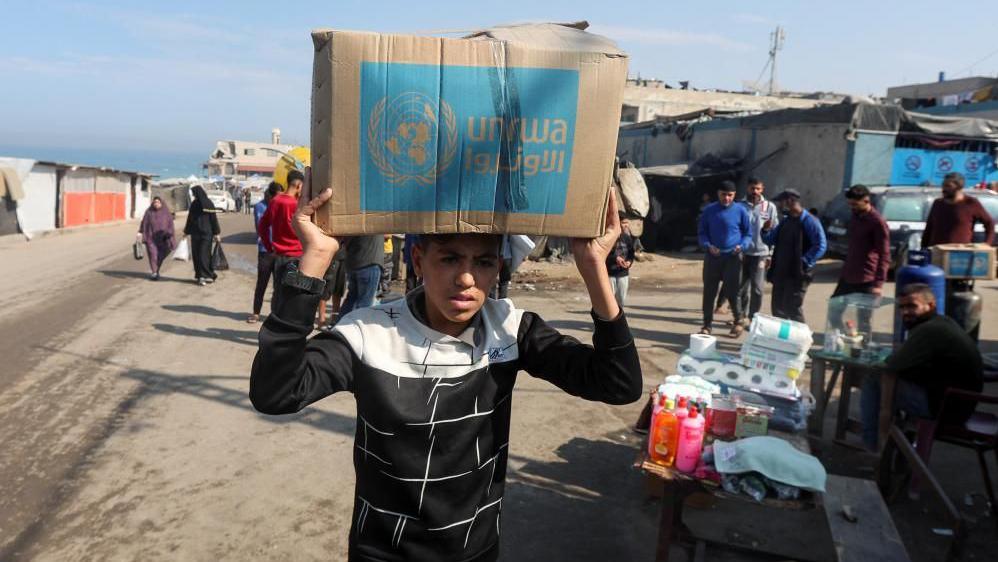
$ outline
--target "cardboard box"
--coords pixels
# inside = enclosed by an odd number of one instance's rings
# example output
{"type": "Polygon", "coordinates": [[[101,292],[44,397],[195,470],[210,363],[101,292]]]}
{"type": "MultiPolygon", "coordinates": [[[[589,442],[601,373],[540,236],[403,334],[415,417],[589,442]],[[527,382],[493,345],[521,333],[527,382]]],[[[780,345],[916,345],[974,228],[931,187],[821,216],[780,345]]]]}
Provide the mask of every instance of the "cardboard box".
{"type": "Polygon", "coordinates": [[[942,244],[931,247],[932,264],[942,268],[947,278],[964,279],[981,279],[988,280],[995,279],[996,269],[995,258],[995,248],[987,244],[981,243],[973,244],[942,244]]]}
{"type": "Polygon", "coordinates": [[[547,24],[493,28],[461,39],[322,30],[312,32],[315,48],[312,100],[312,185],[334,187],[333,199],[316,213],[315,221],[327,234],[484,232],[569,236],[597,236],[603,231],[627,70],[627,57],[611,41],[582,31],[585,27],[547,24]]]}

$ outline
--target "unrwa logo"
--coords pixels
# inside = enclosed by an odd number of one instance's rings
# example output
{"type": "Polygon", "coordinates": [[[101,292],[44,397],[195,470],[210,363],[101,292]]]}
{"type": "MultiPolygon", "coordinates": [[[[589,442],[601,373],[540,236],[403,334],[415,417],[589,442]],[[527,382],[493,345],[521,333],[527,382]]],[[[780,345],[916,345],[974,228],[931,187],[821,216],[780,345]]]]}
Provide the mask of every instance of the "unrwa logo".
{"type": "Polygon", "coordinates": [[[371,111],[368,123],[368,150],[371,158],[385,179],[394,184],[404,184],[413,180],[422,185],[434,185],[437,177],[443,174],[453,161],[457,151],[457,126],[454,111],[445,100],[438,100],[419,92],[405,92],[390,100],[384,96],[371,111]]]}

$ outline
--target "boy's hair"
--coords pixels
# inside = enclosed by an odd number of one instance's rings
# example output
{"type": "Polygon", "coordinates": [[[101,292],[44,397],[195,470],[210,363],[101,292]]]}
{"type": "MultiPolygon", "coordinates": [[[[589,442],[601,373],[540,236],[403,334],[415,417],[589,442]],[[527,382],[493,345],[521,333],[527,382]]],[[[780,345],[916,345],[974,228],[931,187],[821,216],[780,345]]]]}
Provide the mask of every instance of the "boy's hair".
{"type": "Polygon", "coordinates": [[[732,193],[737,191],[736,186],[731,180],[725,180],[720,183],[718,190],[719,191],[732,193]]]}
{"type": "Polygon", "coordinates": [[[756,177],[752,176],[748,178],[747,183],[748,186],[761,184],[763,183],[761,179],[760,179],[756,177]]]}
{"type": "Polygon", "coordinates": [[[304,182],[305,177],[301,171],[297,170],[290,170],[287,175],[286,182],[288,188],[294,180],[298,180],[304,182]]]}
{"type": "Polygon", "coordinates": [[[870,196],[870,191],[868,187],[861,184],[857,184],[852,186],[846,191],[845,196],[847,199],[854,200],[861,200],[866,197],[870,196]]]}
{"type": "MultiPolygon", "coordinates": [[[[416,236],[415,245],[419,247],[423,252],[427,251],[432,243],[443,244],[453,241],[455,238],[470,235],[468,234],[451,233],[449,234],[423,234],[416,236]]],[[[495,242],[497,256],[501,250],[502,235],[494,234],[483,234],[487,236],[494,238],[495,242]]]]}
{"type": "Polygon", "coordinates": [[[265,193],[268,197],[273,197],[282,190],[282,186],[276,181],[271,181],[265,193]]]}

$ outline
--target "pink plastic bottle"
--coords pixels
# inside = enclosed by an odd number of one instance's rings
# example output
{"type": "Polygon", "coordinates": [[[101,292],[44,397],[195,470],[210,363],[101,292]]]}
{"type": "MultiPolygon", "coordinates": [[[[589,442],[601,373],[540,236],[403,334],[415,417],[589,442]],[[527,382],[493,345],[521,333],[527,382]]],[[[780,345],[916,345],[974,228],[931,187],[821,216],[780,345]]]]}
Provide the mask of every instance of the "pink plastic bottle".
{"type": "Polygon", "coordinates": [[[687,418],[680,425],[678,448],[675,465],[678,470],[689,474],[695,470],[701,456],[704,433],[704,418],[699,416],[696,408],[692,408],[687,418]]]}
{"type": "Polygon", "coordinates": [[[689,413],[689,408],[688,403],[686,397],[679,397],[676,409],[675,408],[674,413],[678,419],[681,428],[682,423],[687,417],[689,413]]]}

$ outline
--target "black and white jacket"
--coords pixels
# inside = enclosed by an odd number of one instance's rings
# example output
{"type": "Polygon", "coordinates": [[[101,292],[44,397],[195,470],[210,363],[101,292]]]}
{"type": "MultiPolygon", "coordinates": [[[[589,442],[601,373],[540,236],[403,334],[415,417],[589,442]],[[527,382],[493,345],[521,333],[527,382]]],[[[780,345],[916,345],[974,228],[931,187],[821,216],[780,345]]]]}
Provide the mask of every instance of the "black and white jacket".
{"type": "Polygon", "coordinates": [[[537,314],[516,309],[509,300],[488,300],[469,328],[457,338],[431,330],[423,321],[424,295],[417,290],[404,299],[347,314],[331,334],[320,334],[308,340],[319,296],[283,286],[282,306],[263,323],[251,376],[250,397],[255,408],[266,414],[290,414],[338,391],[353,392],[357,405],[357,427],[353,454],[357,482],[350,545],[350,560],[494,560],[497,556],[507,456],[512,393],[518,371],[523,370],[581,398],[621,405],[635,401],[642,395],[642,377],[636,349],[623,314],[609,322],[594,317],[593,347],[552,330],[537,314]]]}

